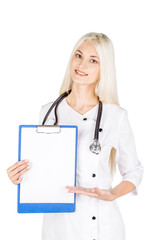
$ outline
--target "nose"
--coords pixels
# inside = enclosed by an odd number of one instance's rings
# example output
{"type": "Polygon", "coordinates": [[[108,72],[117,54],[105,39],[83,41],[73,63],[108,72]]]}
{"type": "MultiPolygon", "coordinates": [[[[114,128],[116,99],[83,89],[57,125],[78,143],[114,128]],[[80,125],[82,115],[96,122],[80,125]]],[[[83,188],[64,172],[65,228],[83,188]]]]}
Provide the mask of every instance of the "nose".
{"type": "Polygon", "coordinates": [[[83,59],[82,58],[79,64],[79,67],[82,69],[86,69],[87,67],[87,60],[83,59]]]}

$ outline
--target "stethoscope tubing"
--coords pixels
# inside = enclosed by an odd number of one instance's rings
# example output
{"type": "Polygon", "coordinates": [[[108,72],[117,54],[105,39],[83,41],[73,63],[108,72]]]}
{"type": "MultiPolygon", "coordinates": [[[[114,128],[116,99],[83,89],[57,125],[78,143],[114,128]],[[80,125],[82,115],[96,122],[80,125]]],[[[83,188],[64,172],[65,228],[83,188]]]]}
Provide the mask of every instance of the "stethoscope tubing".
{"type": "Polygon", "coordinates": [[[50,113],[56,104],[55,111],[55,116],[56,120],[54,124],[55,125],[56,125],[58,121],[57,112],[57,107],[58,105],[63,99],[64,98],[67,96],[68,96],[68,95],[71,91],[70,89],[68,92],[64,92],[63,94],[59,96],[51,106],[48,111],[43,120],[42,125],[44,125],[50,113]]]}
{"type": "MultiPolygon", "coordinates": [[[[98,154],[101,150],[100,143],[98,142],[99,136],[99,129],[100,123],[102,112],[102,105],[103,105],[101,101],[99,100],[98,110],[95,129],[94,136],[94,140],[93,138],[94,142],[90,145],[90,150],[94,153],[98,154]]],[[[50,113],[56,104],[55,110],[54,108],[55,120],[54,126],[55,125],[59,124],[58,123],[57,108],[59,104],[64,98],[68,96],[72,90],[69,90],[65,92],[56,99],[49,109],[43,120],[42,125],[44,125],[50,113]]]]}

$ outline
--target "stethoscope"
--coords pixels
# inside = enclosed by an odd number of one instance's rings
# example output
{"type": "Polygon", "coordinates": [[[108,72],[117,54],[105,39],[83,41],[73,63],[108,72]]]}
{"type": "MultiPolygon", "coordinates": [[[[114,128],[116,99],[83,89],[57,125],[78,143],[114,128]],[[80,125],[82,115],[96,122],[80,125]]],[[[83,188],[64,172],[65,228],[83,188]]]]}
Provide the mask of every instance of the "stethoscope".
{"type": "MultiPolygon", "coordinates": [[[[99,141],[98,142],[99,134],[99,128],[102,112],[102,102],[99,100],[98,112],[96,122],[96,124],[93,142],[90,146],[89,148],[91,152],[96,153],[94,154],[99,154],[100,150],[101,152],[101,147],[99,141]]],[[[55,110],[54,108],[55,117],[55,121],[54,125],[57,125],[58,120],[57,113],[57,108],[59,104],[64,98],[68,96],[69,93],[70,95],[71,90],[69,90],[65,92],[57,98],[55,102],[52,104],[44,118],[43,123],[42,121],[42,125],[44,125],[50,113],[55,105],[56,105],[55,110]]]]}

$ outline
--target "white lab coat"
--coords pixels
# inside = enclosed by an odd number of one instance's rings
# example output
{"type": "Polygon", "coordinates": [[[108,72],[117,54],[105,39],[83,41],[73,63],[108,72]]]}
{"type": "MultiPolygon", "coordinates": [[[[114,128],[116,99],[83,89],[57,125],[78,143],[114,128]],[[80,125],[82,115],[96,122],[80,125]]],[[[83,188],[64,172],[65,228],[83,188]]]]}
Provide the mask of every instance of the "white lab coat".
{"type": "MultiPolygon", "coordinates": [[[[57,108],[58,121],[58,125],[77,125],[78,127],[77,169],[76,185],[88,188],[92,188],[96,187],[107,190],[112,188],[112,180],[109,170],[108,162],[111,149],[113,146],[116,150],[116,162],[122,177],[122,181],[128,180],[133,183],[136,187],[130,194],[137,195],[138,191],[138,186],[143,178],[143,166],[137,157],[134,136],[131,129],[127,114],[127,110],[115,104],[109,104],[103,103],[103,108],[100,125],[103,130],[99,132],[99,141],[101,145],[101,151],[98,155],[94,154],[88,149],[93,140],[95,127],[98,110],[98,104],[86,113],[82,115],[69,106],[65,97],[57,108]]],[[[80,194],[76,194],[76,211],[69,213],[44,213],[43,217],[42,234],[42,240],[121,240],[125,240],[125,225],[118,206],[116,200],[110,201],[106,201],[80,194]]],[[[51,102],[42,106],[40,113],[39,125],[41,124],[49,108],[53,102],[51,102]]],[[[49,117],[45,124],[50,125],[54,124],[55,117],[53,109],[49,116],[49,117]]]]}

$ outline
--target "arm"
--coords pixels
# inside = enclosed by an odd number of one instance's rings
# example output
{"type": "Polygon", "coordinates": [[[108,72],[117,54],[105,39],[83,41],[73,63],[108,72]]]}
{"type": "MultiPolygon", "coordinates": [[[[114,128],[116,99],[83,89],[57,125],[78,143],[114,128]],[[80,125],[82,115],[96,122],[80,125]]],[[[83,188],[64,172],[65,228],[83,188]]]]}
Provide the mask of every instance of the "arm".
{"type": "Polygon", "coordinates": [[[67,191],[70,193],[77,193],[86,195],[91,197],[95,197],[102,200],[107,201],[111,201],[130,192],[134,189],[135,189],[135,185],[132,183],[128,181],[122,181],[122,182],[112,189],[111,190],[107,190],[96,188],[88,188],[77,186],[68,186],[64,187],[69,190],[67,191]]]}
{"type": "Polygon", "coordinates": [[[143,177],[143,174],[144,168],[138,158],[136,148],[135,139],[129,122],[128,115],[127,111],[125,110],[122,115],[122,117],[120,121],[119,128],[117,132],[117,138],[118,140],[116,154],[116,161],[118,165],[119,170],[122,176],[122,182],[111,191],[117,196],[120,196],[130,192],[133,196],[138,194],[138,187],[140,184],[143,177]]]}
{"type": "Polygon", "coordinates": [[[113,188],[106,190],[97,188],[88,188],[77,186],[72,187],[70,186],[66,186],[67,189],[69,189],[68,193],[77,193],[86,195],[92,197],[98,198],[102,200],[109,201],[111,201],[115,199],[128,193],[130,193],[133,195],[137,195],[138,193],[138,187],[141,182],[143,175],[144,168],[139,160],[137,155],[135,141],[133,133],[128,119],[128,115],[126,109],[122,114],[116,134],[117,134],[117,141],[116,158],[116,162],[118,166],[120,172],[122,176],[122,182],[113,188]]]}
{"type": "Polygon", "coordinates": [[[124,195],[134,190],[135,189],[135,185],[129,181],[122,181],[121,183],[116,186],[112,189],[110,191],[112,195],[112,199],[115,200],[115,199],[124,195]]]}

